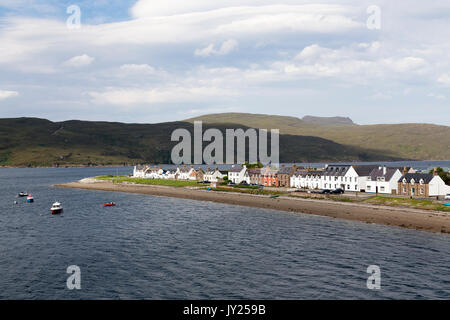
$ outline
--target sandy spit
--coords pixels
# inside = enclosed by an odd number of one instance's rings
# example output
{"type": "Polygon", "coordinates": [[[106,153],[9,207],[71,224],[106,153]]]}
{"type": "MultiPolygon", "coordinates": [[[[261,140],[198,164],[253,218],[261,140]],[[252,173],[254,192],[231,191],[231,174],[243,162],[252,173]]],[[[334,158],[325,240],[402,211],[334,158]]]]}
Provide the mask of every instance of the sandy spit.
{"type": "Polygon", "coordinates": [[[86,189],[119,192],[134,193],[206,201],[245,206],[311,214],[349,220],[407,228],[432,232],[450,233],[450,215],[444,212],[433,211],[353,203],[348,203],[325,200],[295,198],[282,196],[276,199],[272,199],[268,196],[254,195],[225,192],[220,192],[183,188],[115,183],[90,179],[61,185],[57,187],[86,189]]]}

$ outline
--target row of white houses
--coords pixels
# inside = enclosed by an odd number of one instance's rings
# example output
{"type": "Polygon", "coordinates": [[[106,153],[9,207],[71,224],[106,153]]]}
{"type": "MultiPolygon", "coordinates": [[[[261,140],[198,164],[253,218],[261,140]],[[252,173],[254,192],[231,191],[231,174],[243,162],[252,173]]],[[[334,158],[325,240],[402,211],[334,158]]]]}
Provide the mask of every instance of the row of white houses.
{"type": "Polygon", "coordinates": [[[331,165],[322,170],[300,170],[295,172],[291,177],[291,187],[299,188],[318,189],[327,189],[331,190],[340,188],[346,191],[368,192],[389,194],[396,193],[398,186],[398,181],[404,173],[414,173],[415,171],[411,168],[389,168],[384,166],[372,165],[331,165]]]}
{"type": "Polygon", "coordinates": [[[284,187],[318,190],[328,189],[333,190],[339,188],[348,191],[384,194],[395,194],[409,196],[438,196],[450,194],[450,189],[437,174],[430,174],[418,173],[412,168],[390,167],[375,165],[328,165],[323,169],[309,169],[294,167],[284,167],[280,169],[273,168],[249,169],[244,165],[235,165],[227,172],[222,172],[217,169],[208,169],[204,171],[199,168],[185,167],[167,170],[154,166],[134,167],[133,177],[152,179],[170,179],[217,182],[228,176],[228,180],[236,184],[244,183],[251,184],[261,184],[265,186],[284,187]]]}
{"type": "Polygon", "coordinates": [[[142,166],[135,166],[133,172],[133,177],[137,178],[152,179],[162,179],[183,180],[202,181],[217,182],[222,179],[227,175],[217,169],[208,169],[204,171],[200,168],[196,169],[193,167],[180,167],[173,169],[166,170],[160,167],[142,166]]]}

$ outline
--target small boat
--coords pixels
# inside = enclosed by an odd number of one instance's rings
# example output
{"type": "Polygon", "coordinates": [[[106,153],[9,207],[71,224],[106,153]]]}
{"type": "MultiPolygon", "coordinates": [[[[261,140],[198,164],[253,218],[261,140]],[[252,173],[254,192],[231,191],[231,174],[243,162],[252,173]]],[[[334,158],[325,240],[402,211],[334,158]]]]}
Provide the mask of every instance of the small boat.
{"type": "Polygon", "coordinates": [[[443,205],[448,206],[450,206],[450,203],[443,203],[443,205]]]}
{"type": "Polygon", "coordinates": [[[28,197],[27,195],[27,202],[29,203],[33,203],[34,201],[34,200],[33,196],[29,195],[28,197]]]}
{"type": "Polygon", "coordinates": [[[113,202],[107,202],[109,203],[105,203],[104,206],[105,207],[112,207],[117,205],[113,202]]]}
{"type": "Polygon", "coordinates": [[[51,209],[50,209],[52,214],[59,214],[63,212],[63,208],[61,204],[58,202],[56,202],[52,205],[51,209]]]}
{"type": "Polygon", "coordinates": [[[28,196],[28,193],[24,192],[20,192],[18,195],[18,197],[24,197],[28,196]]]}
{"type": "Polygon", "coordinates": [[[270,196],[270,198],[274,199],[279,197],[279,195],[274,195],[270,196]]]}

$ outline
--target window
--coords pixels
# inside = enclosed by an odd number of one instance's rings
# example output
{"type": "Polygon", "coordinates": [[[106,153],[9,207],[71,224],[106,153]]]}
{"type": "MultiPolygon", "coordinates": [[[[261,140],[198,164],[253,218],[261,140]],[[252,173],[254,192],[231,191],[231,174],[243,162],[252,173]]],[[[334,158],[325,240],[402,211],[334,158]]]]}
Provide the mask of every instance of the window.
{"type": "Polygon", "coordinates": [[[371,186],[369,184],[367,187],[368,192],[369,191],[371,190],[371,186]]]}
{"type": "Polygon", "coordinates": [[[384,192],[385,191],[385,187],[383,186],[381,186],[380,189],[380,191],[384,192]]]}
{"type": "Polygon", "coordinates": [[[422,194],[424,194],[424,189],[422,188],[420,188],[420,194],[424,195],[422,194]]]}
{"type": "Polygon", "coordinates": [[[403,187],[403,193],[406,193],[406,187],[403,187]]]}

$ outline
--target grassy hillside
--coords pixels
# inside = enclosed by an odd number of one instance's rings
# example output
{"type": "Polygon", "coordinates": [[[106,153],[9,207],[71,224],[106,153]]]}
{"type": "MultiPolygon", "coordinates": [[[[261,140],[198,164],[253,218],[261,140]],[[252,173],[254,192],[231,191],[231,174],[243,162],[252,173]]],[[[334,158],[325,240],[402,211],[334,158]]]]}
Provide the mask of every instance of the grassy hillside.
{"type": "Polygon", "coordinates": [[[279,128],[282,134],[310,136],[320,137],[341,144],[361,148],[369,147],[381,153],[386,151],[391,156],[408,159],[421,160],[450,160],[450,127],[427,124],[391,124],[369,125],[325,125],[324,121],[320,125],[310,122],[306,122],[298,118],[266,115],[257,115],[242,113],[226,113],[224,114],[214,114],[186,120],[187,121],[201,120],[207,123],[228,124],[232,123],[259,128],[279,128]]]}
{"type": "MultiPolygon", "coordinates": [[[[170,163],[170,155],[173,147],[177,142],[170,142],[171,134],[176,128],[184,128],[190,131],[193,137],[192,123],[186,122],[174,122],[155,124],[130,124],[103,122],[74,121],[56,122],[33,118],[19,118],[15,119],[0,119],[0,166],[41,166],[64,165],[102,165],[148,163],[170,163]]],[[[362,147],[347,146],[319,137],[285,134],[280,136],[280,162],[306,162],[321,161],[394,160],[399,158],[388,152],[382,153],[362,147]]],[[[245,126],[233,124],[205,125],[204,130],[214,126],[224,132],[225,129],[240,127],[247,130],[245,126]]],[[[295,121],[302,121],[292,117],[292,125],[295,126],[295,121]]]]}

